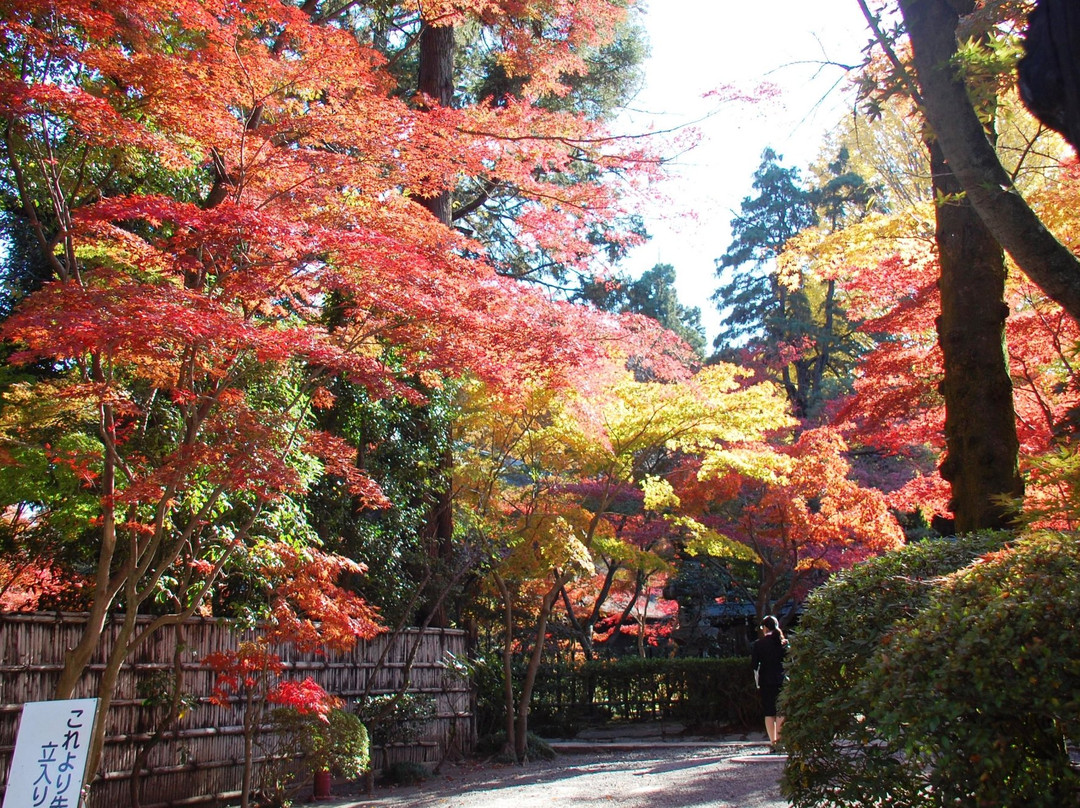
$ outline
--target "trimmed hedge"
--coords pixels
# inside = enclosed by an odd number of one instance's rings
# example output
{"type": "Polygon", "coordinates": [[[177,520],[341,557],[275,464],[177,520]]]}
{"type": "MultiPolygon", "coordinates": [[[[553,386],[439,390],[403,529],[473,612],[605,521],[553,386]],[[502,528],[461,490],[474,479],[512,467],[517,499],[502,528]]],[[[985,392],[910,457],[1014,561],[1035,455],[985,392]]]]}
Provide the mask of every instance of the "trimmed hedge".
{"type": "MultiPolygon", "coordinates": [[[[895,762],[891,751],[881,747],[876,730],[866,721],[877,699],[866,690],[864,671],[885,635],[898,623],[913,618],[929,601],[935,580],[965,566],[983,554],[1002,546],[1004,535],[990,534],[965,538],[924,541],[878,557],[836,575],[808,597],[797,637],[793,639],[786,666],[788,677],[782,704],[786,719],[782,735],[789,755],[783,781],[785,795],[799,808],[821,805],[858,806],[875,804],[869,794],[878,794],[894,775],[895,762]]],[[[902,805],[914,795],[896,795],[902,805]]]]}
{"type": "Polygon", "coordinates": [[[748,658],[703,659],[699,658],[656,659],[625,658],[611,661],[591,661],[575,666],[545,666],[539,675],[530,710],[532,725],[543,733],[573,735],[583,724],[614,720],[648,720],[662,719],[680,721],[692,726],[723,726],[745,728],[757,726],[761,721],[760,701],[755,688],[748,658]]]}
{"type": "Polygon", "coordinates": [[[866,563],[838,577],[811,597],[793,647],[785,698],[785,742],[790,753],[782,787],[796,808],[812,806],[1080,806],[1080,781],[1065,752],[1065,738],[1078,739],[1080,687],[1080,637],[1076,605],[1080,600],[1080,545],[1075,537],[1043,534],[999,550],[1004,536],[988,535],[921,543],[866,563]]]}
{"type": "Polygon", "coordinates": [[[1080,740],[1080,542],[1075,536],[1044,534],[1030,537],[946,579],[920,614],[884,642],[868,670],[867,686],[880,695],[875,717],[883,736],[902,753],[902,775],[911,789],[932,795],[931,805],[967,805],[1000,808],[1060,808],[1080,806],[1080,772],[1070,764],[1065,742],[1080,740]]]}

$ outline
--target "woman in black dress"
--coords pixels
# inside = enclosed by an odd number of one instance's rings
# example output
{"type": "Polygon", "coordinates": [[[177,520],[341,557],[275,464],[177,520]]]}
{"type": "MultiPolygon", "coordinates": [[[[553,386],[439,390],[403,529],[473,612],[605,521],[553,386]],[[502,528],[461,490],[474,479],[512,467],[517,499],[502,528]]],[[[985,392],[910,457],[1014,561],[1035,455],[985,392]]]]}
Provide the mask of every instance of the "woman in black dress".
{"type": "Polygon", "coordinates": [[[784,719],[778,714],[777,699],[784,680],[783,660],[787,649],[787,642],[776,618],[770,615],[763,619],[761,629],[765,634],[753,643],[751,660],[760,692],[765,719],[766,731],[771,745],[775,750],[780,738],[780,732],[784,719]]]}

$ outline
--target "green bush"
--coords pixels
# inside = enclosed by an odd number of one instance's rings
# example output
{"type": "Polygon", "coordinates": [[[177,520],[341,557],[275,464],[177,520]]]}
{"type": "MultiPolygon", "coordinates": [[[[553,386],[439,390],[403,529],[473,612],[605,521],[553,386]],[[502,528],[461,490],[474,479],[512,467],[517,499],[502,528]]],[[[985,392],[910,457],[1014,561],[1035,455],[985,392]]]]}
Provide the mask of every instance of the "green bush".
{"type": "Polygon", "coordinates": [[[422,764],[411,761],[397,761],[390,765],[384,772],[384,783],[396,785],[416,785],[421,783],[430,776],[429,770],[422,764]]]}
{"type": "Polygon", "coordinates": [[[790,754],[783,785],[794,805],[987,806],[1080,806],[1080,779],[1069,764],[1063,741],[1077,738],[1080,691],[1080,637],[1075,604],[1080,601],[1080,547],[1075,536],[1038,535],[968,564],[1000,543],[994,535],[916,545],[863,565],[823,588],[811,600],[793,651],[785,703],[788,720],[783,733],[790,754]]]}
{"type": "Polygon", "coordinates": [[[1029,537],[944,581],[921,613],[883,643],[868,669],[867,684],[880,697],[874,717],[881,733],[900,754],[902,776],[912,790],[932,796],[919,804],[989,806],[996,808],[1057,808],[1080,805],[1080,774],[1070,763],[1064,740],[1080,740],[1080,543],[1076,536],[1043,534],[1029,537]]]}
{"type": "Polygon", "coordinates": [[[313,714],[304,714],[288,708],[276,710],[273,719],[275,727],[281,732],[281,752],[287,757],[297,760],[310,771],[329,771],[338,777],[357,778],[367,770],[370,760],[370,747],[368,733],[364,725],[357,716],[340,709],[330,709],[325,721],[313,714]]]}
{"type": "Polygon", "coordinates": [[[381,694],[369,697],[357,707],[357,714],[370,731],[372,743],[381,747],[396,743],[411,743],[422,736],[428,723],[436,717],[436,708],[435,697],[430,694],[405,692],[398,694],[381,694]]]}
{"type": "MultiPolygon", "coordinates": [[[[483,736],[478,739],[476,750],[478,754],[492,757],[496,762],[505,763],[518,763],[512,754],[506,754],[507,747],[505,730],[483,736]]],[[[531,731],[526,734],[526,759],[531,760],[550,760],[556,758],[556,752],[549,744],[537,735],[531,731]]]]}
{"type": "MultiPolygon", "coordinates": [[[[452,658],[449,663],[457,670],[461,670],[467,675],[476,694],[476,731],[480,737],[496,732],[504,725],[505,715],[503,671],[501,654],[488,651],[479,653],[475,657],[468,659],[452,658]]],[[[524,675],[524,663],[515,668],[515,680],[519,682],[524,675]]]]}
{"type": "MultiPolygon", "coordinates": [[[[1006,537],[1000,533],[962,538],[924,541],[873,559],[837,575],[810,595],[786,664],[788,678],[781,698],[786,721],[782,735],[789,755],[783,782],[785,793],[797,808],[820,805],[857,806],[874,805],[892,785],[897,760],[892,750],[885,747],[875,727],[868,721],[878,697],[866,686],[865,669],[884,637],[899,623],[912,618],[928,603],[936,580],[967,565],[985,553],[1000,548],[1006,537]]],[[[894,794],[898,804],[909,804],[915,795],[894,794]]]]}
{"type": "Polygon", "coordinates": [[[316,770],[329,771],[337,776],[355,779],[361,776],[368,768],[370,761],[370,747],[368,734],[364,725],[357,716],[340,709],[333,709],[328,714],[326,723],[315,721],[310,723],[310,733],[305,740],[306,758],[316,770]]]}
{"type": "Polygon", "coordinates": [[[370,748],[367,730],[358,717],[341,709],[331,709],[325,722],[313,714],[301,713],[291,708],[277,708],[270,715],[270,731],[260,738],[264,760],[258,771],[258,804],[268,806],[291,805],[294,797],[311,779],[316,771],[331,771],[334,775],[354,779],[367,772],[370,761],[370,748]]]}

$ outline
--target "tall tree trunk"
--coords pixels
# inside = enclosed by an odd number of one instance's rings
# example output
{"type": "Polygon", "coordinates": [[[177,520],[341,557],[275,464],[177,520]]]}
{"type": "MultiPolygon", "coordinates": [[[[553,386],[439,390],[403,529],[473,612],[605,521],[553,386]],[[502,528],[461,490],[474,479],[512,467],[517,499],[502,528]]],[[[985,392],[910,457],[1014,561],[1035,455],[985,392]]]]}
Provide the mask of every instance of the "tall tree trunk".
{"type": "MultiPolygon", "coordinates": [[[[940,289],[943,310],[937,325],[946,370],[942,390],[946,403],[946,457],[941,466],[942,476],[951,483],[956,532],[1011,526],[1016,515],[1014,507],[1000,501],[1002,497],[1022,498],[1024,485],[1017,471],[1018,440],[1004,340],[1004,323],[1009,310],[1004,302],[1005,273],[1000,248],[1006,248],[1026,274],[1074,318],[1080,317],[1080,284],[1076,257],[1050,234],[1019,195],[997,157],[992,138],[974,110],[964,82],[955,67],[959,15],[973,11],[976,0],[898,0],[910,40],[918,82],[906,82],[932,130],[928,143],[936,199],[942,200],[937,209],[937,239],[941,268],[940,289]]],[[[903,70],[898,58],[885,41],[864,0],[858,0],[866,17],[897,69],[903,70]]]]}
{"type": "Polygon", "coordinates": [[[527,736],[531,697],[543,654],[547,623],[561,588],[571,579],[572,575],[556,573],[555,585],[543,595],[534,633],[534,644],[526,670],[518,700],[515,731],[514,736],[515,752],[518,762],[524,762],[527,758],[527,736]]]}
{"type": "Polygon", "coordinates": [[[1000,500],[1004,497],[1019,499],[1024,491],[1017,463],[1019,445],[1003,329],[1009,309],[1003,300],[1006,274],[1003,251],[970,204],[959,183],[946,164],[940,146],[933,140],[929,145],[935,197],[940,201],[936,209],[936,238],[939,252],[941,312],[936,324],[944,362],[944,379],[946,456],[939,469],[952,488],[951,506],[958,534],[985,528],[1009,528],[1016,516],[1015,506],[1000,500]]]}
{"type": "MultiPolygon", "coordinates": [[[[101,478],[102,500],[109,504],[102,509],[102,536],[97,559],[89,614],[78,643],[66,653],[64,665],[55,688],[53,698],[60,700],[73,698],[74,691],[100,642],[113,600],[119,588],[112,578],[112,568],[118,540],[116,526],[115,506],[116,484],[116,458],[111,440],[115,432],[115,415],[111,404],[102,404],[101,409],[99,431],[105,448],[101,478]]],[[[92,370],[94,382],[104,381],[99,359],[94,357],[92,370]]],[[[103,714],[99,712],[99,721],[103,721],[103,714]]]]}
{"type": "Polygon", "coordinates": [[[503,601],[504,613],[502,662],[503,666],[504,725],[506,734],[505,752],[516,756],[514,741],[516,720],[515,711],[515,702],[513,688],[513,666],[512,659],[513,637],[513,603],[511,595],[505,579],[496,571],[493,575],[503,601]]]}
{"type": "MultiPolygon", "coordinates": [[[[420,94],[436,102],[440,107],[450,107],[453,101],[454,45],[455,28],[449,25],[432,25],[425,21],[419,39],[419,59],[417,89],[420,94]]],[[[452,219],[451,194],[447,191],[432,198],[420,200],[422,205],[430,211],[444,224],[450,226],[452,219]]]]}
{"type": "MultiPolygon", "coordinates": [[[[443,107],[449,107],[453,100],[454,44],[454,27],[449,25],[432,25],[424,21],[419,40],[419,56],[417,88],[421,95],[443,107]]],[[[453,454],[448,436],[443,436],[445,447],[440,458],[440,485],[428,516],[427,535],[433,546],[431,551],[436,563],[449,564],[453,557],[452,538],[453,530],[452,493],[453,454]]],[[[420,204],[432,213],[443,225],[450,226],[452,221],[452,196],[448,190],[433,197],[418,200],[420,204]]],[[[447,627],[450,622],[444,599],[431,616],[431,624],[437,627],[447,627]]]]}
{"type": "Polygon", "coordinates": [[[101,673],[101,682],[97,691],[98,704],[97,719],[92,730],[86,764],[87,778],[88,782],[98,773],[103,754],[106,737],[106,721],[113,699],[121,668],[129,656],[131,649],[131,639],[137,627],[137,614],[134,608],[125,610],[113,647],[110,651],[104,668],[101,673]]]}

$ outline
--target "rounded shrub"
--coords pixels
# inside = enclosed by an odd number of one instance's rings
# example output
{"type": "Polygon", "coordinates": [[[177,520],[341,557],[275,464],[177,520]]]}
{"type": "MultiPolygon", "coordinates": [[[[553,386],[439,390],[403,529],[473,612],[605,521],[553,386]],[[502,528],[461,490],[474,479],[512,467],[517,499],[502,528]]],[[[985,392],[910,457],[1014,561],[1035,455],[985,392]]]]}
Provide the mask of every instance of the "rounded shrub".
{"type": "Polygon", "coordinates": [[[1057,808],[1080,805],[1080,772],[1070,764],[1065,739],[1080,740],[1080,542],[1075,536],[1045,533],[1030,536],[946,578],[920,613],[882,641],[866,672],[867,689],[876,695],[872,721],[897,755],[902,778],[923,797],[921,805],[958,805],[1003,808],[1057,808]]]}
{"type": "Polygon", "coordinates": [[[821,805],[848,806],[918,804],[918,796],[896,777],[901,758],[875,725],[872,718],[881,701],[867,679],[867,670],[884,637],[919,614],[945,576],[966,566],[985,554],[1002,547],[1006,534],[977,534],[966,538],[923,541],[868,561],[837,575],[809,597],[786,664],[788,679],[782,695],[782,708],[787,719],[782,733],[789,756],[783,779],[784,792],[797,808],[821,805]]]}
{"type": "Polygon", "coordinates": [[[411,761],[398,761],[391,764],[384,772],[384,782],[393,785],[418,785],[430,777],[430,772],[423,764],[411,761]]]}
{"type": "Polygon", "coordinates": [[[354,779],[359,777],[367,770],[370,760],[370,747],[368,734],[365,726],[357,716],[340,709],[331,709],[325,721],[310,719],[304,722],[300,738],[300,745],[306,761],[317,771],[328,771],[338,776],[354,779]]]}

